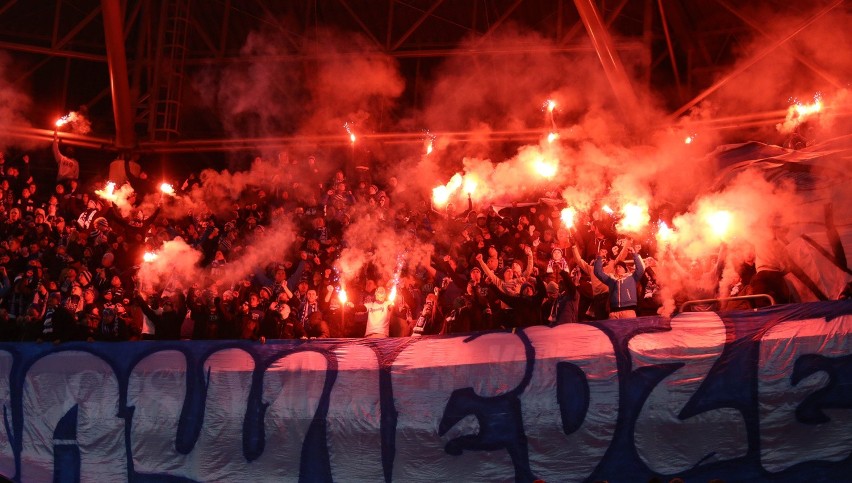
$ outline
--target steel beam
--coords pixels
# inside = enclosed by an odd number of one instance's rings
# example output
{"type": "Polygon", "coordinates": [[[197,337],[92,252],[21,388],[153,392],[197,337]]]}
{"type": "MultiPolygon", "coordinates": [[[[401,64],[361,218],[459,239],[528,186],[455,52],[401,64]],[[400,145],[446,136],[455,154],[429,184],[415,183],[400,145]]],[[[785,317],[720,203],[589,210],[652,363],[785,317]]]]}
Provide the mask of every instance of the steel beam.
{"type": "Polygon", "coordinates": [[[573,0],[598,56],[610,85],[626,116],[631,119],[638,113],[638,101],[630,80],[621,61],[615,46],[593,0],[573,0]]]}
{"type": "Polygon", "coordinates": [[[6,4],[1,7],[0,8],[0,16],[17,3],[17,0],[9,0],[6,4]]]}
{"type": "Polygon", "coordinates": [[[683,106],[674,112],[671,117],[676,118],[680,116],[726,84],[732,79],[741,74],[794,37],[802,31],[837,7],[845,2],[845,0],[836,0],[805,21],[788,34],[772,43],[764,49],[753,56],[727,75],[719,80],[683,106]]]}
{"type": "Polygon", "coordinates": [[[95,7],[89,14],[74,27],[61,39],[57,41],[53,48],[60,49],[66,45],[69,42],[83,29],[100,13],[101,7],[95,7]]]}
{"type": "Polygon", "coordinates": [[[123,24],[120,3],[112,0],[100,0],[103,13],[105,40],[110,76],[116,133],[116,146],[120,149],[132,148],[135,143],[135,137],[133,119],[133,101],[130,96],[126,54],[124,45],[123,24]]]}
{"type": "Polygon", "coordinates": [[[106,56],[86,53],[63,50],[16,43],[10,42],[4,42],[0,41],[0,50],[7,50],[46,55],[58,57],[70,58],[94,62],[107,62],[106,56]]]}
{"type": "Polygon", "coordinates": [[[524,0],[515,0],[515,2],[507,8],[505,12],[497,19],[479,39],[477,39],[475,45],[478,45],[485,41],[497,28],[504,23],[523,1],[524,0]]]}
{"type": "Polygon", "coordinates": [[[354,10],[349,4],[347,0],[338,0],[344,8],[361,28],[364,34],[368,36],[379,48],[382,51],[386,50],[384,46],[376,37],[354,10]]]}
{"type": "Polygon", "coordinates": [[[666,41],[671,64],[679,96],[679,100],[682,100],[682,93],[683,93],[681,80],[673,44],[668,25],[668,21],[663,4],[663,0],[658,0],[658,7],[661,17],[661,21],[666,41]]]}
{"type": "MultiPolygon", "coordinates": [[[[839,89],[843,89],[843,83],[837,78],[821,68],[810,59],[802,54],[794,48],[787,45],[780,46],[792,55],[801,63],[830,83],[835,87],[839,89]]],[[[722,0],[716,0],[717,3],[730,12],[757,32],[766,37],[770,36],[762,29],[760,24],[738,11],[726,1],[722,0]]]]}
{"type": "Polygon", "coordinates": [[[437,8],[442,4],[444,0],[436,0],[427,11],[423,13],[419,19],[400,37],[390,50],[395,51],[418,29],[423,22],[428,19],[437,8]]]}

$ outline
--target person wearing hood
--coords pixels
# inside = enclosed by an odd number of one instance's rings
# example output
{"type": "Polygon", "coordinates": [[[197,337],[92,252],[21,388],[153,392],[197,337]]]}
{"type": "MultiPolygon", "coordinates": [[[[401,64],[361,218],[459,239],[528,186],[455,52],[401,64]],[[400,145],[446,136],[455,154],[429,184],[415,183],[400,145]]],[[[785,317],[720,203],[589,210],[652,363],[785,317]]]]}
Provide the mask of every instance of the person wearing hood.
{"type": "Polygon", "coordinates": [[[611,276],[603,272],[603,262],[604,250],[601,250],[595,260],[594,269],[595,276],[609,287],[610,319],[635,318],[638,299],[638,284],[644,273],[644,265],[642,259],[632,246],[628,245],[627,249],[633,257],[635,268],[634,273],[628,273],[627,265],[623,261],[615,264],[615,275],[611,276]]]}

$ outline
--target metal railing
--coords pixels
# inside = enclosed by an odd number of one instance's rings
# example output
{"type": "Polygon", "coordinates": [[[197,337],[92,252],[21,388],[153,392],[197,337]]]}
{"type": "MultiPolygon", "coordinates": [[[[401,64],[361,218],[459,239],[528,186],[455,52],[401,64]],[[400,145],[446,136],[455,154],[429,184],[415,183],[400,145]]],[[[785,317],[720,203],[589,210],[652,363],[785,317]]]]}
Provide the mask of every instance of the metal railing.
{"type": "Polygon", "coordinates": [[[680,311],[681,313],[690,311],[689,308],[696,305],[715,304],[721,304],[722,302],[737,301],[751,301],[763,299],[768,300],[770,306],[775,304],[775,300],[771,295],[765,294],[754,294],[752,295],[738,296],[732,297],[707,299],[689,300],[682,305],[680,311]]]}

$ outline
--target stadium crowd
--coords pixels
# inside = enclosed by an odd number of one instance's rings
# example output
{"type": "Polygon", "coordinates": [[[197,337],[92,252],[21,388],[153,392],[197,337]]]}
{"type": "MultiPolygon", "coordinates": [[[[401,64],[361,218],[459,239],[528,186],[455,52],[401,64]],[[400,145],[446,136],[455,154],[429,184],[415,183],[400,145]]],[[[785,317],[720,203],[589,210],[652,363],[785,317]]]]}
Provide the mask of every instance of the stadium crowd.
{"type": "MultiPolygon", "coordinates": [[[[145,214],[138,201],[128,216],[93,191],[107,182],[103,176],[87,190],[79,183],[79,163],[55,139],[53,152],[58,172],[53,189],[46,193],[32,177],[28,155],[11,162],[0,158],[0,338],[13,341],[231,339],[252,340],[339,337],[377,337],[446,334],[657,314],[662,304],[657,256],[653,234],[633,238],[617,233],[615,217],[600,210],[579,214],[570,229],[560,220],[560,203],[545,201],[466,210],[453,216],[432,208],[428,200],[410,203],[394,178],[382,179],[363,172],[352,182],[339,170],[327,182],[304,186],[298,174],[322,168],[314,157],[293,164],[273,188],[248,185],[232,199],[233,211],[170,218],[159,207],[145,214]],[[380,221],[413,242],[434,246],[430,260],[402,268],[392,278],[368,264],[356,273],[342,273],[338,258],[347,247],[346,228],[364,215],[380,221]],[[138,278],[145,252],[178,237],[202,254],[198,265],[208,276],[184,287],[166,283],[145,288],[138,278]],[[281,217],[289,217],[299,229],[295,244],[233,284],[222,284],[221,277],[253,237],[281,217]]],[[[791,298],[778,279],[781,267],[763,270],[748,256],[735,267],[736,277],[720,286],[724,253],[680,267],[674,259],[665,265],[683,271],[683,278],[696,281],[694,289],[678,288],[675,301],[769,292],[780,304],[791,298]]],[[[127,168],[127,180],[136,193],[150,194],[158,189],[143,173],[135,175],[127,168]]],[[[177,187],[177,197],[205,189],[203,178],[195,172],[177,187]]]]}

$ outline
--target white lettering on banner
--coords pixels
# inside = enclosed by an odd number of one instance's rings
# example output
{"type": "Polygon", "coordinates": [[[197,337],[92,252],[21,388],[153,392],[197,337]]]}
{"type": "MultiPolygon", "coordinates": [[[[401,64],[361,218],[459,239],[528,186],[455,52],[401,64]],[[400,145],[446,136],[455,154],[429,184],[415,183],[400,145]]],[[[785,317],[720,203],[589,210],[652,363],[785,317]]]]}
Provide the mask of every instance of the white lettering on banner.
{"type": "Polygon", "coordinates": [[[758,381],[761,452],[761,463],[766,470],[775,473],[805,461],[839,461],[848,457],[852,451],[852,409],[822,409],[829,421],[817,424],[806,424],[797,419],[796,411],[806,398],[829,383],[829,375],[823,371],[816,372],[793,384],[792,379],[794,367],[801,356],[812,354],[828,358],[847,356],[851,354],[849,338],[852,333],[852,317],[845,315],[828,321],[824,319],[788,321],[776,325],[766,333],[761,341],[758,381]]]}
{"type": "Polygon", "coordinates": [[[128,384],[128,406],[134,407],[131,430],[131,447],[134,469],[137,473],[160,474],[173,474],[177,468],[186,468],[189,456],[181,454],[176,451],[175,441],[178,425],[186,394],[186,359],[182,351],[164,350],[150,355],[138,362],[131,372],[128,384]]]}
{"type": "Polygon", "coordinates": [[[313,351],[302,351],[289,354],[273,362],[264,372],[262,400],[267,407],[263,423],[265,434],[265,449],[256,461],[249,464],[243,460],[247,468],[235,474],[247,475],[249,481],[290,479],[295,480],[299,478],[302,449],[306,434],[317,410],[327,376],[328,364],[326,357],[320,353],[313,351]]]}
{"type": "Polygon", "coordinates": [[[726,342],[725,325],[716,313],[709,312],[683,313],[671,319],[671,331],[636,335],[630,340],[628,346],[634,369],[654,365],[678,363],[684,364],[655,386],[644,403],[636,422],[634,435],[637,453],[653,472],[669,475],[688,470],[703,462],[734,459],[745,455],[748,449],[745,420],[740,411],[732,408],[723,408],[706,411],[684,419],[679,415],[698,389],[721,354],[726,342]],[[663,433],[659,428],[667,428],[663,433]]]}
{"type": "Polygon", "coordinates": [[[47,355],[35,362],[27,372],[23,389],[23,414],[39,416],[24,418],[22,441],[21,468],[21,481],[51,481],[54,476],[54,432],[59,421],[77,405],[76,440],[80,456],[80,481],[125,481],[127,477],[124,419],[118,417],[119,401],[118,381],[111,367],[102,359],[90,353],[79,351],[64,351],[47,355]]]}
{"type": "Polygon", "coordinates": [[[12,423],[12,417],[10,399],[10,374],[14,359],[12,355],[6,351],[0,351],[0,405],[2,409],[0,424],[0,474],[7,475],[15,475],[15,464],[13,451],[10,443],[12,435],[7,433],[7,427],[3,422],[8,422],[8,430],[11,431],[12,423]]]}
{"type": "Polygon", "coordinates": [[[383,481],[381,453],[381,418],[378,360],[373,350],[365,345],[342,345],[334,351],[339,365],[336,381],[332,390],[328,418],[328,443],[332,474],[335,481],[383,481]]]}
{"type": "MultiPolygon", "coordinates": [[[[524,426],[526,433],[547,444],[530,445],[530,463],[536,476],[546,481],[583,481],[592,473],[606,452],[613,438],[618,414],[619,389],[616,356],[610,339],[600,330],[592,326],[577,324],[564,324],[554,328],[534,327],[525,330],[535,350],[536,364],[530,385],[522,395],[524,426]],[[573,415],[583,423],[572,432],[566,435],[557,399],[558,379],[558,363],[571,363],[583,373],[588,389],[588,406],[586,412],[573,415]]],[[[583,387],[569,387],[571,398],[584,398],[583,387]]]]}
{"type": "Polygon", "coordinates": [[[188,468],[193,479],[204,481],[223,481],[237,475],[244,475],[247,481],[251,481],[251,475],[245,473],[246,461],[242,456],[243,450],[242,441],[247,404],[252,381],[251,374],[255,367],[254,359],[244,350],[231,348],[213,353],[204,363],[204,371],[207,387],[202,428],[197,442],[192,450],[188,468]]]}
{"type": "Polygon", "coordinates": [[[316,411],[326,378],[327,362],[322,354],[312,351],[294,352],[276,360],[264,371],[262,402],[267,407],[262,421],[265,445],[257,460],[249,462],[243,455],[243,440],[254,361],[248,353],[240,349],[226,349],[212,354],[204,364],[204,373],[208,383],[203,425],[196,445],[188,455],[182,455],[175,450],[175,437],[186,394],[186,360],[182,353],[175,351],[160,351],[144,359],[133,369],[128,390],[128,404],[136,407],[133,418],[132,441],[134,468],[137,473],[164,474],[208,481],[219,481],[230,475],[241,474],[249,480],[269,478],[298,478],[300,458],[304,437],[316,411]]]}
{"type": "Polygon", "coordinates": [[[461,450],[461,454],[450,454],[444,449],[450,444],[457,445],[456,437],[462,438],[466,436],[474,443],[481,434],[475,419],[468,417],[458,420],[444,436],[439,435],[445,412],[452,403],[451,398],[459,390],[470,388],[473,396],[483,398],[505,396],[523,383],[525,369],[528,363],[524,344],[518,335],[503,333],[490,333],[468,341],[461,337],[419,340],[402,351],[393,364],[391,375],[395,406],[399,412],[393,480],[398,481],[493,481],[504,480],[513,473],[513,460],[507,450],[497,448],[490,451],[476,451],[454,446],[453,451],[461,450]]]}

